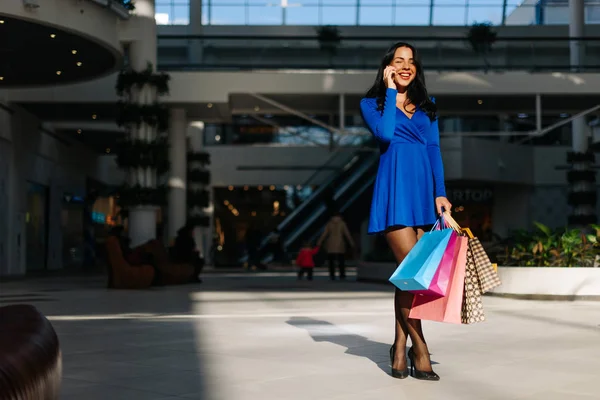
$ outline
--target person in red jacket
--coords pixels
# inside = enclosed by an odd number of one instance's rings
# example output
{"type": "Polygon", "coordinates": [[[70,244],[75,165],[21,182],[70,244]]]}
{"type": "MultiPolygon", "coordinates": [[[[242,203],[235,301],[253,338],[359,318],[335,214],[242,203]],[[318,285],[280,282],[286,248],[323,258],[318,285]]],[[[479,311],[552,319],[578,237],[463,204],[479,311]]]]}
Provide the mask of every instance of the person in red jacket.
{"type": "Polygon", "coordinates": [[[315,266],[313,256],[317,254],[320,248],[318,247],[313,248],[310,243],[305,243],[303,247],[300,251],[297,257],[296,261],[296,265],[299,269],[298,270],[298,279],[301,280],[306,273],[308,281],[313,279],[313,270],[315,266]]]}

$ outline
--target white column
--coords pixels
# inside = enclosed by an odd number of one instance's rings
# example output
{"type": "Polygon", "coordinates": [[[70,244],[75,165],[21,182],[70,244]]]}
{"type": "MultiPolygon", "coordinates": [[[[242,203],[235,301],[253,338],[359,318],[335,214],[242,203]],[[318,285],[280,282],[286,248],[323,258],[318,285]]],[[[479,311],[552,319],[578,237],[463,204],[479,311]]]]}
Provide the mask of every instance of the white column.
{"type": "Polygon", "coordinates": [[[168,185],[169,187],[168,210],[168,236],[170,241],[177,236],[177,231],[185,225],[187,217],[187,209],[186,200],[187,190],[186,186],[187,180],[187,145],[186,141],[187,125],[186,113],[184,109],[175,108],[170,110],[169,133],[169,153],[170,169],[168,185]]]}
{"type": "MultiPolygon", "coordinates": [[[[194,237],[199,251],[205,258],[207,264],[212,264],[213,260],[209,259],[209,251],[212,244],[214,221],[213,219],[214,211],[212,195],[212,189],[211,185],[205,187],[204,185],[190,183],[190,187],[189,190],[206,190],[210,193],[209,205],[207,208],[190,210],[190,215],[205,215],[209,217],[209,227],[196,227],[194,231],[194,237]]],[[[201,121],[195,121],[189,125],[189,142],[190,150],[196,153],[204,151],[204,123],[201,121]]]]}
{"type": "MultiPolygon", "coordinates": [[[[585,17],[584,0],[569,0],[570,21],[569,26],[569,37],[584,37],[585,17]]],[[[575,67],[582,63],[584,54],[583,42],[576,40],[570,41],[570,60],[571,66],[575,67]]]]}
{"type": "MultiPolygon", "coordinates": [[[[135,24],[139,36],[129,44],[129,59],[132,69],[139,71],[145,70],[149,62],[155,70],[157,62],[157,32],[155,20],[155,0],[135,0],[135,15],[130,22],[135,24]]],[[[128,228],[132,248],[156,238],[157,208],[152,206],[140,206],[129,209],[128,228]]],[[[129,172],[129,184],[145,187],[156,187],[156,175],[155,170],[149,169],[144,170],[140,168],[129,172]]],[[[157,99],[156,89],[145,85],[145,87],[132,89],[131,96],[131,101],[143,104],[153,104],[157,99]]],[[[131,138],[150,141],[156,138],[156,129],[143,123],[138,127],[132,128],[129,133],[131,138]]]]}
{"type": "MultiPolygon", "coordinates": [[[[584,37],[585,18],[584,0],[569,0],[570,21],[569,26],[569,37],[584,37]]],[[[585,121],[585,116],[574,120],[572,124],[573,152],[586,152],[588,149],[588,132],[585,121]]],[[[584,52],[583,43],[579,40],[572,40],[570,43],[570,63],[573,71],[577,71],[579,67],[584,61],[584,52]]]]}

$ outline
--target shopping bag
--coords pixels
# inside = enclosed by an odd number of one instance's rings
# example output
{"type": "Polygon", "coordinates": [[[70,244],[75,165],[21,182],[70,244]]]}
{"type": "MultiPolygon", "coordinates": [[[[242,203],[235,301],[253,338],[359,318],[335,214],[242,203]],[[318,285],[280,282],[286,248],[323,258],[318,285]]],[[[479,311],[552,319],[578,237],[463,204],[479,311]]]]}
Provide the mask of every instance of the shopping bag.
{"type": "Polygon", "coordinates": [[[437,270],[428,289],[424,290],[410,291],[417,295],[428,295],[434,297],[441,297],[446,295],[452,272],[455,255],[455,250],[457,243],[458,234],[456,232],[452,232],[447,246],[437,270]]]}
{"type": "Polygon", "coordinates": [[[460,228],[456,222],[449,213],[445,213],[444,219],[448,225],[456,229],[457,227],[467,234],[469,238],[469,246],[473,256],[474,263],[479,280],[481,293],[483,294],[488,292],[494,288],[501,285],[501,281],[498,275],[497,270],[491,262],[488,256],[478,238],[474,236],[469,228],[460,228]]]}
{"type": "Polygon", "coordinates": [[[451,278],[446,296],[439,298],[425,295],[421,296],[414,296],[412,308],[409,314],[409,318],[451,323],[460,324],[462,321],[461,316],[466,268],[466,259],[468,244],[468,238],[461,236],[457,236],[457,244],[455,248],[455,255],[451,278]]]}
{"type": "Polygon", "coordinates": [[[476,237],[474,237],[469,239],[469,246],[472,252],[474,263],[479,280],[481,292],[486,293],[498,286],[501,286],[501,281],[494,266],[491,262],[482,245],[476,237]]]}
{"type": "Polygon", "coordinates": [[[426,290],[428,289],[439,266],[453,231],[452,229],[444,229],[442,230],[433,230],[424,234],[408,254],[389,279],[398,288],[405,291],[414,290],[426,290]]]}
{"type": "Polygon", "coordinates": [[[483,322],[485,318],[482,300],[482,294],[480,288],[480,281],[477,272],[473,255],[470,246],[467,246],[467,256],[465,274],[465,279],[463,300],[461,316],[463,324],[473,324],[479,322],[483,322]]]}

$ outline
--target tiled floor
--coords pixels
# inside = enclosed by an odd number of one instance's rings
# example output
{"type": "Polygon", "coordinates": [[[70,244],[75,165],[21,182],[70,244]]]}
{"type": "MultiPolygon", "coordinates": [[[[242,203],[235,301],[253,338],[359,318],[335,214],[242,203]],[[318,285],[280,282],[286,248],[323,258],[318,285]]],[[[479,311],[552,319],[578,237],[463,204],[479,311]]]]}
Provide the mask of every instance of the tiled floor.
{"type": "Polygon", "coordinates": [[[426,333],[441,381],[436,383],[394,379],[389,376],[388,350],[392,336],[392,292],[388,286],[349,282],[329,282],[321,273],[314,282],[297,282],[291,274],[207,274],[204,284],[136,291],[107,291],[99,278],[52,278],[0,283],[0,303],[9,304],[23,300],[34,304],[52,320],[61,340],[64,366],[63,399],[68,400],[160,400],[164,399],[267,400],[307,399],[312,400],[428,399],[443,400],[521,400],[544,399],[592,400],[598,398],[596,381],[600,365],[600,302],[538,302],[485,298],[488,322],[473,326],[460,326],[426,323],[426,333]]]}

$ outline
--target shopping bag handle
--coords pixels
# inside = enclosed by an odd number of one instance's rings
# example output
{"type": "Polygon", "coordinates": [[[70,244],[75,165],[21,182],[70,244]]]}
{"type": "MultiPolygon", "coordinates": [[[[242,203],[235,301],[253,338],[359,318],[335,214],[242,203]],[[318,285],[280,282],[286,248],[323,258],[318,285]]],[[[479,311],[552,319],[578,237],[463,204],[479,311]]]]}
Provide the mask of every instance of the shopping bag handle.
{"type": "Polygon", "coordinates": [[[450,214],[448,211],[444,211],[443,216],[446,223],[456,231],[465,233],[471,239],[475,238],[470,228],[462,228],[454,219],[450,214]]]}

